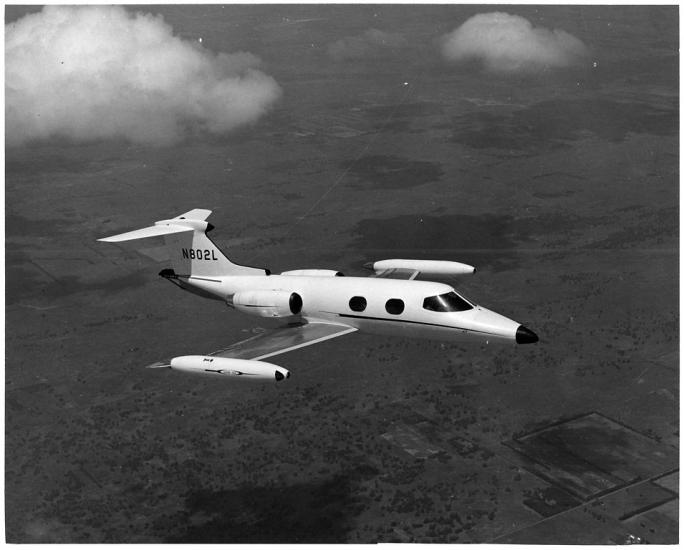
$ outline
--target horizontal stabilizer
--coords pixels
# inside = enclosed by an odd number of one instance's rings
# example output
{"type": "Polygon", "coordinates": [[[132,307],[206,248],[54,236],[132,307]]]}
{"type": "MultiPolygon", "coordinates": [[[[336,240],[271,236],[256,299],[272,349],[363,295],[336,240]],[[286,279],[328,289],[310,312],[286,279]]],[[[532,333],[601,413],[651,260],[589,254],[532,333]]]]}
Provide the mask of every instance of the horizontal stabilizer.
{"type": "Polygon", "coordinates": [[[124,233],[104,238],[98,239],[98,241],[107,242],[120,242],[146,238],[166,235],[176,233],[191,231],[193,231],[192,227],[177,225],[157,225],[124,233]]]}

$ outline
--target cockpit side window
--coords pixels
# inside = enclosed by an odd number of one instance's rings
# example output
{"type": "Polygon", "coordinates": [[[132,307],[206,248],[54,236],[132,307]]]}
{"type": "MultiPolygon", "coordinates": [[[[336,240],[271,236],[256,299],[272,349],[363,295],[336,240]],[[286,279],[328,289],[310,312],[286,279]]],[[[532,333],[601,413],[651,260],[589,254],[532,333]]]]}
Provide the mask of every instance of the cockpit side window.
{"type": "Polygon", "coordinates": [[[460,296],[456,292],[452,291],[451,292],[436,296],[428,297],[424,299],[423,308],[427,310],[439,312],[447,312],[464,311],[473,309],[473,305],[460,296]]]}

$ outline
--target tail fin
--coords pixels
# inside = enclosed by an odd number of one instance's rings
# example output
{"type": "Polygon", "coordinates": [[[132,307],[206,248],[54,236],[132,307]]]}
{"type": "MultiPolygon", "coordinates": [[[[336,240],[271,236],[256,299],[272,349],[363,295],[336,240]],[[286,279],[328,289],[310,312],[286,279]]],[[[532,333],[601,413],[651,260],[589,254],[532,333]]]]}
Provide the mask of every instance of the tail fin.
{"type": "Polygon", "coordinates": [[[180,276],[214,277],[219,276],[261,276],[270,274],[268,270],[238,265],[231,262],[209,238],[206,233],[214,227],[205,220],[211,215],[211,210],[195,209],[171,219],[158,221],[152,226],[97,240],[105,242],[121,242],[163,236],[175,273],[180,276]]]}

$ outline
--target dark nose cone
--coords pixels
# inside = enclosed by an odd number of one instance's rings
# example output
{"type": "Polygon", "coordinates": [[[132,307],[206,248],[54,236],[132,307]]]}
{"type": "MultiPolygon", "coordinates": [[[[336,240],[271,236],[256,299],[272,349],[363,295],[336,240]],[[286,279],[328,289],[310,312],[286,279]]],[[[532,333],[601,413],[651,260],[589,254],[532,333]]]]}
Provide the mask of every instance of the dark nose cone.
{"type": "Polygon", "coordinates": [[[525,344],[538,342],[539,338],[536,334],[527,328],[522,325],[520,325],[516,332],[516,343],[521,344],[525,344]]]}
{"type": "Polygon", "coordinates": [[[283,374],[279,371],[275,371],[275,377],[276,381],[280,381],[284,379],[285,378],[283,374]]]}

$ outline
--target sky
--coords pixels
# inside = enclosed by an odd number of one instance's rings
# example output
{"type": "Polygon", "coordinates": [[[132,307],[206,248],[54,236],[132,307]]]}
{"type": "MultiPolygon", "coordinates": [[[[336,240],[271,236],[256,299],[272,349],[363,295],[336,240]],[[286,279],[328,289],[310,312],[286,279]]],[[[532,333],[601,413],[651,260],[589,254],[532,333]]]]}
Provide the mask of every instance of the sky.
{"type": "Polygon", "coordinates": [[[6,66],[6,138],[10,146],[60,135],[80,142],[108,138],[123,138],[132,142],[164,145],[176,143],[185,135],[198,131],[213,134],[220,134],[255,121],[269,109],[282,93],[274,78],[259,70],[260,59],[248,52],[218,53],[207,50],[201,43],[180,39],[162,17],[117,6],[48,6],[39,13],[29,14],[5,26],[6,66]]]}
{"type": "MultiPolygon", "coordinates": [[[[135,144],[169,146],[195,135],[222,135],[257,121],[277,104],[283,92],[281,85],[261,67],[261,58],[248,51],[218,52],[205,47],[199,39],[181,38],[164,18],[133,7],[111,6],[49,6],[38,12],[29,13],[5,24],[6,70],[6,144],[11,147],[58,137],[80,142],[119,138],[135,144]]],[[[562,29],[535,26],[525,18],[482,6],[482,10],[445,34],[433,36],[432,55],[454,66],[474,63],[485,72],[505,74],[531,73],[562,69],[586,64],[590,50],[576,37],[562,29]]],[[[326,49],[330,62],[398,59],[412,48],[424,47],[430,37],[405,35],[370,26],[362,32],[330,41],[326,49]]]]}

